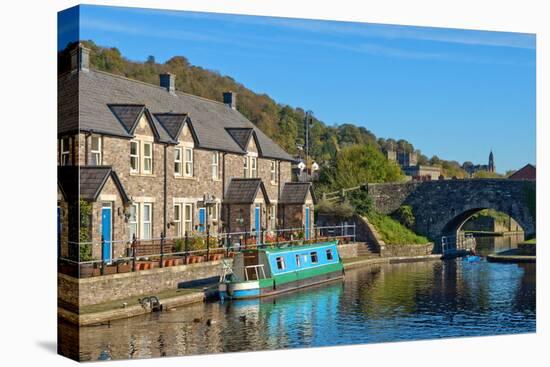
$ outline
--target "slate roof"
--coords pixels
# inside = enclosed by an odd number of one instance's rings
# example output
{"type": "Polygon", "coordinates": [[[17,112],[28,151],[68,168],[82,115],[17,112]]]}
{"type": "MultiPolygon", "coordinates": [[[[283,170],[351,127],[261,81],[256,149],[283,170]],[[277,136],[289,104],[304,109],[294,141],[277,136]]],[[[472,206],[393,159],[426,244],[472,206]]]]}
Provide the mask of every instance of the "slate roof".
{"type": "Polygon", "coordinates": [[[176,140],[178,137],[187,119],[188,115],[183,113],[153,113],[156,118],[162,125],[170,135],[172,139],[176,140]]]}
{"type": "Polygon", "coordinates": [[[110,104],[108,106],[113,113],[124,127],[129,134],[133,131],[138,121],[145,109],[145,105],[141,104],[110,104]]]}
{"type": "Polygon", "coordinates": [[[261,189],[266,202],[269,203],[269,199],[264,184],[260,178],[232,178],[226,191],[223,202],[225,204],[252,204],[256,198],[259,190],[261,189]]]}
{"type": "Polygon", "coordinates": [[[242,150],[246,150],[250,139],[253,133],[253,129],[251,128],[226,128],[226,130],[231,136],[239,146],[242,150]]]}
{"type": "MultiPolygon", "coordinates": [[[[68,73],[61,75],[58,80],[60,97],[68,97],[59,99],[58,134],[73,133],[79,131],[89,131],[128,138],[132,136],[120,119],[112,110],[108,105],[145,105],[146,110],[150,111],[158,122],[156,114],[186,114],[191,119],[199,148],[211,149],[242,154],[246,153],[225,129],[230,128],[245,128],[254,130],[262,157],[291,161],[295,160],[241,114],[236,110],[223,103],[180,92],[171,93],[161,87],[91,69],[88,72],[68,73]],[[70,98],[75,92],[78,97],[78,110],[74,110],[75,100],[70,98]],[[65,92],[66,88],[71,89],[71,93],[65,92]]],[[[159,135],[171,136],[170,127],[164,126],[159,122],[159,135]]],[[[129,115],[136,110],[124,112],[129,115]]]]}
{"type": "MultiPolygon", "coordinates": [[[[312,190],[312,186],[310,182],[288,182],[284,184],[281,195],[280,204],[305,204],[308,192],[308,191],[312,190]]],[[[311,191],[313,201],[314,200],[313,191],[311,191]]]]}
{"type": "Polygon", "coordinates": [[[121,183],[115,171],[109,166],[60,166],[58,169],[58,184],[67,201],[74,201],[79,199],[83,199],[92,201],[96,201],[109,177],[112,178],[120,193],[124,202],[131,202],[121,183]]]}

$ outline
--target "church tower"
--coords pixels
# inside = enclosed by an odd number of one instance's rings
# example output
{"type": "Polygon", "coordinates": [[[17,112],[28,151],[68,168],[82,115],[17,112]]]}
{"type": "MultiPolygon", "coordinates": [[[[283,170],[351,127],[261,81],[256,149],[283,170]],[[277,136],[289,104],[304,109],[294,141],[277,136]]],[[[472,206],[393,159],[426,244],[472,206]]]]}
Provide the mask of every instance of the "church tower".
{"type": "Polygon", "coordinates": [[[488,167],[488,171],[491,172],[495,172],[494,158],[492,150],[491,149],[489,156],[488,167]]]}

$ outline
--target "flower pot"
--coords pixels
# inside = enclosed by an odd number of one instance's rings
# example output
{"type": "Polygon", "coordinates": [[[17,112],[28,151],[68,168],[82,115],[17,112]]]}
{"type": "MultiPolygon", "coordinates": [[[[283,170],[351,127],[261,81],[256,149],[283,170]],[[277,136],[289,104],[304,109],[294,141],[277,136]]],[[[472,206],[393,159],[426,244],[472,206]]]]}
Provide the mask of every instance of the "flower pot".
{"type": "Polygon", "coordinates": [[[172,259],[172,266],[178,266],[183,264],[183,259],[179,258],[177,259],[172,259]]]}

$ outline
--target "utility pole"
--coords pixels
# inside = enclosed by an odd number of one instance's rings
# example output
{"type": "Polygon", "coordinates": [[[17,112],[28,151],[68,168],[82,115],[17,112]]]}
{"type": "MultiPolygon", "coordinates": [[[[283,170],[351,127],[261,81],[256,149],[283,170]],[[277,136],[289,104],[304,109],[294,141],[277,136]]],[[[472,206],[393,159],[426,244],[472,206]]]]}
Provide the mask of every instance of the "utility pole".
{"type": "Polygon", "coordinates": [[[304,119],[305,127],[305,141],[306,169],[306,173],[309,179],[309,126],[312,122],[312,117],[311,119],[312,111],[307,111],[305,115],[305,121],[304,119]]]}

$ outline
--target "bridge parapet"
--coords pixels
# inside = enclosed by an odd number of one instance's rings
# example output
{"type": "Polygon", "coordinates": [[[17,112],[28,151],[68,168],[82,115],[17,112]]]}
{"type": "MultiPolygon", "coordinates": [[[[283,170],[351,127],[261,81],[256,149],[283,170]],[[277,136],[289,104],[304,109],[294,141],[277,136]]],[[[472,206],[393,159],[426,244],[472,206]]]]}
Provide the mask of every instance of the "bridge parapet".
{"type": "Polygon", "coordinates": [[[411,205],[416,218],[415,231],[432,239],[438,238],[443,235],[453,235],[470,216],[483,209],[493,209],[508,214],[518,222],[528,236],[535,234],[534,198],[530,198],[530,193],[536,189],[536,180],[481,179],[461,179],[457,180],[444,180],[416,182],[372,184],[367,185],[369,195],[372,200],[375,210],[384,214],[389,214],[396,210],[402,205],[411,205]]]}

